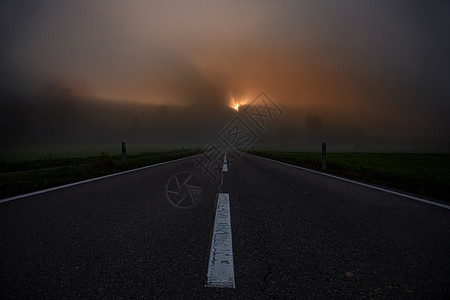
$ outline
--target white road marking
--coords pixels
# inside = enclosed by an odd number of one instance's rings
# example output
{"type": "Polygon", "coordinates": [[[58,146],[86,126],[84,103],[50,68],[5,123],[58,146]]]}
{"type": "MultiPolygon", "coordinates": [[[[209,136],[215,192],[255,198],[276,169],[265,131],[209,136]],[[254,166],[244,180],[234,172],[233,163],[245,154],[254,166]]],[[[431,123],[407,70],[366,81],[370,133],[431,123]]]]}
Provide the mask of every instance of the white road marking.
{"type": "Polygon", "coordinates": [[[225,149],[224,159],[223,166],[222,170],[223,172],[228,171],[228,167],[226,154],[226,150],[225,149]]]}
{"type": "Polygon", "coordinates": [[[343,181],[353,183],[362,186],[381,191],[407,198],[417,201],[429,204],[450,210],[450,206],[436,202],[413,196],[397,192],[379,187],[344,178],[329,174],[309,169],[278,161],[267,158],[249,154],[250,155],[266,160],[280,164],[300,169],[306,171],[337,179],[343,181]]]}
{"type": "Polygon", "coordinates": [[[78,185],[111,177],[120,175],[137,171],[166,164],[175,162],[191,158],[196,155],[192,155],[194,156],[190,156],[174,160],[159,163],[138,168],[121,172],[116,173],[103,176],[85,180],[60,186],[55,187],[42,190],[21,195],[11,197],[0,200],[0,203],[2,203],[19,199],[40,194],[69,187],[78,185]]]}
{"type": "Polygon", "coordinates": [[[235,288],[234,269],[232,246],[231,221],[230,215],[229,194],[227,193],[219,193],[217,203],[213,234],[211,243],[211,247],[208,268],[206,287],[235,288]]]}

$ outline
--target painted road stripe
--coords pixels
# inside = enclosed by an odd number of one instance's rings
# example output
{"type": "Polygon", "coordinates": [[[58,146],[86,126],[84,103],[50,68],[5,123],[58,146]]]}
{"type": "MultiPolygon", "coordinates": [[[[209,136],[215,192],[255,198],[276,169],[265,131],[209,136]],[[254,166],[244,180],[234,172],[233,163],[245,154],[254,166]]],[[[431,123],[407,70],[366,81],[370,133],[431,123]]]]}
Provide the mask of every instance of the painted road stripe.
{"type": "Polygon", "coordinates": [[[228,171],[227,159],[226,155],[226,151],[225,149],[224,160],[223,166],[222,170],[223,172],[228,171]]]}
{"type": "Polygon", "coordinates": [[[217,203],[213,234],[211,243],[211,247],[208,268],[206,287],[235,288],[234,270],[232,246],[231,219],[230,216],[229,193],[219,193],[217,203]]]}
{"type": "Polygon", "coordinates": [[[174,160],[159,163],[138,168],[121,172],[116,173],[103,176],[85,180],[60,186],[55,187],[38,191],[25,194],[11,197],[0,200],[0,203],[2,203],[19,199],[40,194],[69,187],[78,185],[107,178],[124,174],[142,170],[158,166],[175,162],[191,158],[196,155],[192,155],[194,156],[190,156],[174,160]]]}
{"type": "Polygon", "coordinates": [[[318,174],[336,179],[347,182],[353,183],[362,186],[381,191],[385,192],[399,196],[417,201],[429,204],[450,210],[450,206],[436,202],[413,196],[397,192],[379,187],[352,180],[325,173],[305,168],[270,159],[250,154],[249,155],[269,161],[288,166],[300,169],[309,172],[318,174]]]}

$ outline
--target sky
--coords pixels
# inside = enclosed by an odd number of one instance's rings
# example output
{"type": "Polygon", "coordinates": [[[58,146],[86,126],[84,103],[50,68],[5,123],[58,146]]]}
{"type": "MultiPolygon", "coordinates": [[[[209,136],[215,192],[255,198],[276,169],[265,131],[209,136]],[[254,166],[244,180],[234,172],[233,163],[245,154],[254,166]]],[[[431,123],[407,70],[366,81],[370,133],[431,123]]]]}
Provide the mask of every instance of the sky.
{"type": "MultiPolygon", "coordinates": [[[[233,104],[246,104],[261,90],[266,91],[286,112],[277,128],[286,129],[301,142],[307,139],[307,118],[318,116],[323,124],[318,137],[338,141],[343,132],[361,132],[355,139],[374,140],[441,140],[440,145],[448,146],[450,102],[450,41],[448,37],[450,1],[264,1],[137,1],[102,0],[56,1],[5,0],[0,3],[0,112],[2,126],[12,129],[1,136],[10,143],[25,144],[38,141],[90,142],[126,138],[152,142],[152,136],[174,141],[182,136],[186,139],[203,140],[233,117],[233,104]]],[[[280,140],[290,134],[279,131],[280,140]]]]}

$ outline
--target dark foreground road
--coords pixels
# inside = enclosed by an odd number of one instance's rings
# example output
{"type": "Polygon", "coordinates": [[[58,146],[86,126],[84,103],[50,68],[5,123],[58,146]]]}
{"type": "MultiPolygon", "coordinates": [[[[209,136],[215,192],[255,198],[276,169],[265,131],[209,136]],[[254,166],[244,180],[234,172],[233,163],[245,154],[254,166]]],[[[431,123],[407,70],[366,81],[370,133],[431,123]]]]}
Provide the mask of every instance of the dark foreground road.
{"type": "Polygon", "coordinates": [[[220,186],[202,175],[192,158],[8,202],[0,204],[1,298],[208,298],[266,297],[302,298],[450,298],[450,210],[279,164],[246,154],[242,159],[231,159],[220,186]],[[216,196],[219,191],[229,194],[231,215],[235,289],[205,287],[214,221],[216,196]],[[202,199],[191,208],[181,209],[171,205],[166,196],[166,186],[172,176],[181,172],[192,172],[202,181],[202,199]]]}

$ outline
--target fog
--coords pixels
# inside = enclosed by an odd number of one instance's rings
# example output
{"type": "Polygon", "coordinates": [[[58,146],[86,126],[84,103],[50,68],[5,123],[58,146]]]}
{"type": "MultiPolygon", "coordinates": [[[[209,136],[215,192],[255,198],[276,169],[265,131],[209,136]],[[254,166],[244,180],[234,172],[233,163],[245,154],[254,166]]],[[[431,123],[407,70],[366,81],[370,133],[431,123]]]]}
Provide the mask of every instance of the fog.
{"type": "Polygon", "coordinates": [[[242,113],[233,109],[234,104],[247,104],[262,90],[266,91],[285,113],[272,123],[269,131],[260,135],[257,146],[288,145],[302,149],[326,141],[340,149],[433,151],[450,152],[449,132],[450,92],[450,42],[447,36],[450,7],[449,2],[391,1],[207,1],[47,1],[3,1],[0,5],[0,64],[0,116],[2,147],[26,147],[34,145],[67,143],[72,144],[109,143],[123,140],[144,143],[160,142],[202,144],[213,138],[230,120],[242,113]]]}

